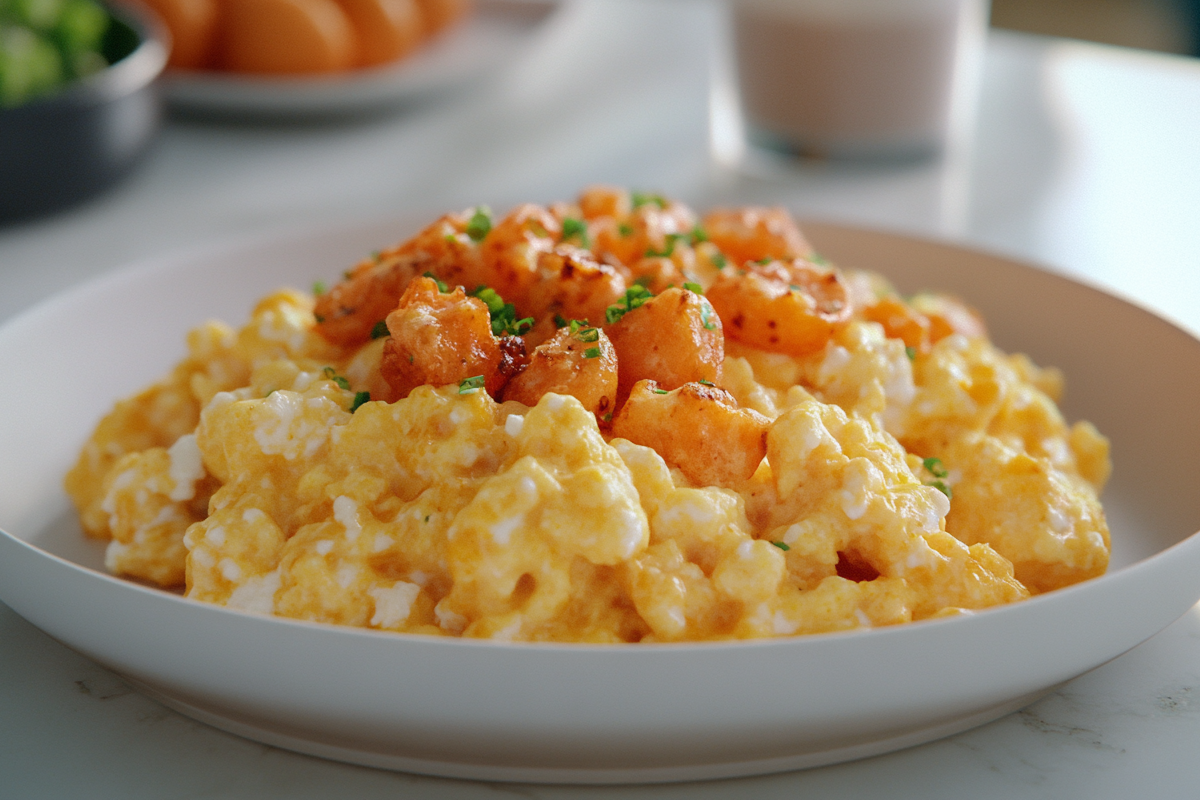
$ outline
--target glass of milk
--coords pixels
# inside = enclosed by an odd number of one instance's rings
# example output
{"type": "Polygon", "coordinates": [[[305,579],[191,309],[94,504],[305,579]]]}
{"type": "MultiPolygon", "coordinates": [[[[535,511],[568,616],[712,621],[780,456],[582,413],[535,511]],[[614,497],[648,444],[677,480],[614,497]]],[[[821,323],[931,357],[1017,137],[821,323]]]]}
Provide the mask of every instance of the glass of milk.
{"type": "Polygon", "coordinates": [[[731,0],[739,94],[746,133],[751,142],[771,149],[805,156],[839,158],[913,158],[939,153],[973,110],[987,24],[989,0],[731,0]]]}

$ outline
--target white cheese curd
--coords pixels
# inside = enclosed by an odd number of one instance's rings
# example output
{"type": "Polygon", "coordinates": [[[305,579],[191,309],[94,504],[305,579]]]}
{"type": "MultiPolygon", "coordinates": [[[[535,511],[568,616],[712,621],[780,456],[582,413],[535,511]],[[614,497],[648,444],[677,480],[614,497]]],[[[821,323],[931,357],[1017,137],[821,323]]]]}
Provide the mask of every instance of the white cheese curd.
{"type": "Polygon", "coordinates": [[[118,571],[121,559],[129,549],[128,546],[114,539],[109,542],[105,552],[105,565],[107,569],[114,572],[118,571]]]}
{"type": "Polygon", "coordinates": [[[177,502],[191,500],[195,495],[195,483],[206,475],[195,434],[184,434],[168,449],[169,463],[169,475],[175,485],[169,495],[170,499],[177,502]]]}
{"type": "Polygon", "coordinates": [[[226,542],[226,531],[221,525],[213,525],[206,531],[204,539],[209,544],[216,548],[223,548],[226,542]]]}
{"type": "Polygon", "coordinates": [[[512,535],[524,520],[524,513],[504,519],[489,526],[489,532],[493,540],[499,545],[504,546],[508,545],[512,535]]]}
{"type": "Polygon", "coordinates": [[[218,563],[218,568],[224,578],[232,583],[239,583],[242,577],[242,571],[239,565],[229,558],[222,558],[218,563]]]}
{"type": "Polygon", "coordinates": [[[855,617],[860,626],[868,628],[873,627],[873,625],[869,617],[860,609],[855,609],[855,617]]]}
{"type": "Polygon", "coordinates": [[[343,495],[338,497],[333,501],[334,519],[344,527],[347,540],[354,542],[360,534],[362,529],[357,517],[358,505],[352,498],[343,495]]]}
{"type": "Polygon", "coordinates": [[[360,570],[356,565],[344,563],[338,566],[335,572],[334,579],[344,590],[357,581],[360,574],[360,570]]]}
{"type": "Polygon", "coordinates": [[[523,427],[525,420],[524,416],[515,414],[511,414],[506,417],[505,424],[505,431],[511,437],[517,437],[520,433],[523,427]]]}
{"type": "Polygon", "coordinates": [[[291,432],[292,424],[301,412],[304,399],[298,394],[284,389],[272,393],[262,401],[262,409],[266,412],[265,417],[254,429],[254,437],[264,454],[285,454],[292,439],[291,432]]]}
{"type": "Polygon", "coordinates": [[[323,556],[327,555],[332,551],[334,544],[332,540],[324,539],[316,542],[314,546],[314,551],[319,555],[323,556]]]}
{"type": "Polygon", "coordinates": [[[1069,533],[1073,530],[1074,525],[1070,516],[1057,506],[1052,505],[1047,508],[1047,518],[1054,533],[1061,535],[1069,533]]]}
{"type": "Polygon", "coordinates": [[[622,508],[618,513],[621,531],[621,557],[626,559],[632,556],[640,547],[646,531],[646,524],[641,516],[636,513],[633,508],[622,508]]]}
{"type": "Polygon", "coordinates": [[[843,475],[843,482],[841,492],[841,507],[848,519],[859,520],[866,512],[871,500],[871,495],[868,484],[868,476],[860,469],[854,469],[857,459],[848,465],[843,475]]]}
{"type": "Polygon", "coordinates": [[[773,618],[772,627],[773,634],[782,636],[794,634],[799,627],[798,623],[790,619],[781,611],[776,611],[773,618]]]}
{"type": "Polygon", "coordinates": [[[827,383],[837,378],[840,373],[851,363],[851,352],[844,347],[831,343],[826,350],[825,357],[818,372],[818,383],[827,383]]]}
{"type": "Polygon", "coordinates": [[[317,380],[325,377],[323,372],[315,371],[302,371],[298,373],[293,382],[292,390],[298,392],[304,392],[317,380]]]}
{"type": "MultiPolygon", "coordinates": [[[[116,514],[116,494],[122,490],[133,484],[137,477],[137,472],[133,469],[127,469],[119,474],[112,483],[101,505],[101,510],[110,515],[116,514]]],[[[110,524],[114,528],[119,524],[119,520],[114,519],[110,524]]]]}
{"type": "Polygon", "coordinates": [[[451,610],[444,608],[442,603],[439,602],[435,607],[434,614],[439,627],[450,633],[459,634],[466,628],[467,622],[466,618],[459,614],[451,610]]]}
{"type": "Polygon", "coordinates": [[[370,626],[386,628],[396,627],[404,623],[410,615],[412,606],[420,592],[421,587],[415,584],[397,580],[391,587],[376,586],[369,589],[367,593],[374,600],[374,613],[370,621],[370,626]]]}
{"type": "Polygon", "coordinates": [[[493,633],[491,639],[498,641],[512,641],[521,632],[523,621],[519,615],[514,620],[507,625],[493,633]]]}
{"type": "Polygon", "coordinates": [[[234,589],[226,603],[226,607],[263,614],[272,614],[275,609],[275,595],[281,584],[280,570],[277,568],[265,574],[251,577],[234,589]]]}

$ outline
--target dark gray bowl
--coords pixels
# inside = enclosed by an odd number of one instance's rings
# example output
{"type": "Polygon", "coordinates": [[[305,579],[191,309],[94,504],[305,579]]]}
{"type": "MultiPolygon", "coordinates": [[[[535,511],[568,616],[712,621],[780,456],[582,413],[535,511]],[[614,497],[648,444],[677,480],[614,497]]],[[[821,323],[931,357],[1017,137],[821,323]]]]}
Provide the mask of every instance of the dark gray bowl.
{"type": "Polygon", "coordinates": [[[155,80],[165,66],[168,46],[159,26],[124,9],[110,8],[114,21],[103,46],[112,66],[74,83],[57,93],[11,109],[0,110],[0,222],[26,219],[70,206],[93,196],[127,173],[149,146],[161,119],[161,104],[155,80]]]}

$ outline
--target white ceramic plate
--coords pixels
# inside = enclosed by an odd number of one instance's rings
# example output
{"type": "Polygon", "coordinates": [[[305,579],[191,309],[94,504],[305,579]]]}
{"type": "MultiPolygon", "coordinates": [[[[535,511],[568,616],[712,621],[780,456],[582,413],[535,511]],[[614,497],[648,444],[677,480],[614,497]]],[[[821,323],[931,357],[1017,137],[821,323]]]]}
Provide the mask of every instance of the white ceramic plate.
{"type": "Polygon", "coordinates": [[[410,103],[466,85],[488,75],[516,56],[557,7],[557,0],[476,0],[476,11],[471,18],[432,41],[411,56],[389,65],[326,76],[307,77],[267,77],[205,71],[169,71],[163,78],[164,97],[173,109],[201,115],[284,118],[337,116],[367,112],[410,103]]]}
{"type": "Polygon", "coordinates": [[[232,732],[298,751],[369,765],[448,776],[525,781],[632,782],[713,778],[801,768],[871,755],[934,739],[999,717],[1135,646],[1179,617],[1200,597],[1200,491],[1200,432],[1193,406],[1200,393],[1200,342],[1147,312],[1085,286],[992,256],[891,235],[820,225],[806,227],[819,249],[842,264],[881,269],[904,289],[943,288],[964,296],[984,311],[1000,344],[1066,369],[1069,416],[1090,418],[1112,438],[1116,471],[1105,497],[1115,542],[1113,570],[1101,579],[976,615],[878,630],[749,643],[619,646],[505,644],[398,635],[257,616],[192,601],[102,574],[100,547],[83,539],[59,483],[90,429],[113,401],[160,375],[181,354],[184,331],[209,316],[243,321],[254,299],[284,282],[301,286],[333,276],[364,253],[393,242],[426,219],[252,240],[153,261],[79,288],[10,322],[0,334],[0,528],[0,599],[57,639],[108,666],[174,709],[232,732]]]}

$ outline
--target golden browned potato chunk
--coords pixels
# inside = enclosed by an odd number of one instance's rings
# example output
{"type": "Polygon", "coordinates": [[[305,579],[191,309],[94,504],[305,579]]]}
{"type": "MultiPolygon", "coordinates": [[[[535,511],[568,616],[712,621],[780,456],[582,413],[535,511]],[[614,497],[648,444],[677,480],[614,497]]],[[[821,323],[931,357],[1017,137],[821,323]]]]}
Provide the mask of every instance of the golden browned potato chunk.
{"type": "Polygon", "coordinates": [[[736,266],[766,258],[777,259],[791,259],[811,256],[813,252],[788,212],[783,208],[748,207],[736,209],[716,209],[703,217],[703,226],[707,236],[730,260],[736,266]]]}
{"type": "Polygon", "coordinates": [[[343,346],[363,344],[382,331],[376,327],[396,306],[401,296],[413,278],[429,273],[451,285],[463,285],[469,290],[484,282],[485,275],[477,244],[467,232],[471,217],[466,213],[446,214],[413,238],[364,260],[347,272],[347,279],[318,297],[314,311],[318,323],[317,329],[329,342],[343,346]]]}
{"type": "Polygon", "coordinates": [[[923,354],[928,353],[931,344],[929,319],[897,296],[889,295],[863,309],[864,318],[882,325],[886,335],[890,338],[901,339],[907,347],[911,347],[918,353],[923,354]]]}
{"type": "Polygon", "coordinates": [[[912,298],[912,305],[916,311],[926,316],[930,324],[930,341],[935,343],[956,332],[969,338],[985,338],[987,334],[986,326],[979,312],[958,299],[942,294],[920,294],[912,298]]]}
{"type": "Polygon", "coordinates": [[[672,288],[629,311],[605,329],[617,352],[619,376],[619,396],[625,396],[639,380],[653,380],[670,390],[694,381],[720,382],[724,351],[721,320],[706,297],[686,289],[672,288]]]}
{"type": "Polygon", "coordinates": [[[757,412],[739,407],[731,394],[719,388],[698,383],[688,383],[671,393],[660,388],[654,381],[638,382],[613,422],[613,435],[653,448],[668,463],[677,467],[696,485],[737,486],[752,477],[766,453],[769,420],[757,412]]]}
{"type": "Polygon", "coordinates": [[[535,349],[528,367],[508,383],[504,391],[504,399],[517,401],[529,406],[535,406],[544,394],[551,393],[574,396],[588,410],[600,417],[610,414],[615,407],[617,388],[617,358],[615,349],[603,331],[598,328],[573,326],[561,328],[554,337],[535,349]]]}
{"type": "MultiPolygon", "coordinates": [[[[609,201],[614,210],[620,210],[628,204],[630,210],[627,215],[596,219],[597,225],[589,226],[594,232],[594,251],[602,260],[614,260],[628,267],[643,258],[661,254],[669,256],[685,244],[697,223],[694,213],[685,205],[657,195],[635,193],[609,201]]],[[[581,202],[586,216],[591,206],[581,202]]]]}
{"type": "Polygon", "coordinates": [[[524,309],[535,318],[553,323],[555,316],[567,321],[574,320],[587,321],[594,325],[603,324],[607,307],[617,302],[626,292],[626,281],[613,267],[596,262],[587,251],[567,245],[560,245],[552,251],[541,253],[537,261],[538,282],[530,289],[524,309]]]}
{"type": "Polygon", "coordinates": [[[383,377],[393,389],[395,399],[406,397],[414,388],[423,385],[441,386],[461,382],[471,377],[484,376],[486,389],[493,394],[503,387],[504,377],[499,369],[502,359],[501,348],[492,333],[490,314],[482,300],[467,296],[461,286],[448,293],[441,292],[436,281],[421,276],[412,282],[395,310],[388,315],[386,323],[391,336],[385,345],[381,366],[383,377]]]}
{"type": "Polygon", "coordinates": [[[524,204],[517,207],[487,233],[479,246],[486,277],[482,282],[495,290],[498,294],[518,307],[524,307],[525,293],[537,279],[539,255],[553,249],[560,239],[562,230],[560,221],[547,209],[533,204],[524,204]]]}
{"type": "Polygon", "coordinates": [[[764,350],[800,356],[823,349],[837,325],[847,321],[851,312],[847,288],[839,273],[797,259],[790,262],[773,261],[766,264],[747,264],[744,270],[727,270],[718,275],[706,295],[721,317],[729,336],[751,346],[764,350]]]}

